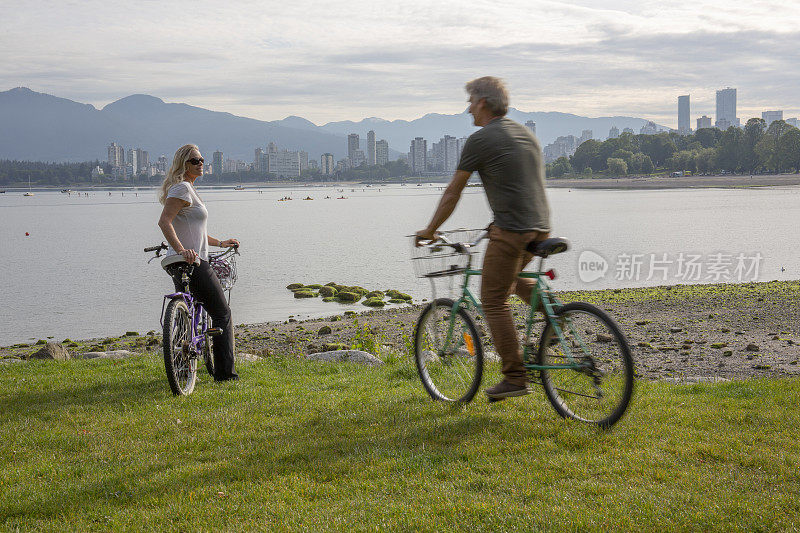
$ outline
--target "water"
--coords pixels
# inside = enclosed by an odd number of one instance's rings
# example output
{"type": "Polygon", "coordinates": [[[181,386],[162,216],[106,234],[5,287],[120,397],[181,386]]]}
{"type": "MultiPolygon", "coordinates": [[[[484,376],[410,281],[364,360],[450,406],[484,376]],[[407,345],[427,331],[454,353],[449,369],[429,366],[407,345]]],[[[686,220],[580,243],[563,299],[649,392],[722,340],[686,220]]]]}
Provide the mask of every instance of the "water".
{"type": "MultiPolygon", "coordinates": [[[[152,190],[118,192],[94,191],[88,197],[41,190],[27,198],[17,191],[0,195],[0,248],[5,252],[2,305],[0,309],[0,345],[53,336],[57,340],[117,335],[129,330],[158,330],[162,295],[171,290],[171,282],[156,261],[148,265],[142,249],[164,240],[156,224],[161,209],[152,190]]],[[[411,273],[407,235],[426,225],[442,193],[440,185],[344,188],[297,187],[292,189],[200,190],[210,210],[209,232],[220,239],[234,237],[242,241],[238,282],[232,293],[232,307],[236,324],[330,315],[349,309],[364,310],[362,304],[344,305],[313,300],[295,300],[285,286],[292,282],[357,284],[372,289],[395,288],[419,298],[429,297],[430,288],[411,273]],[[293,196],[293,201],[277,202],[282,196],[293,196]]],[[[771,188],[767,189],[624,191],[549,189],[555,234],[570,239],[573,250],[547,261],[559,273],[555,285],[561,289],[623,287],[694,281],[671,276],[666,283],[657,276],[647,280],[649,254],[699,253],[762,254],[758,280],[798,279],[800,259],[796,251],[796,228],[800,207],[800,188],[771,188]],[[609,262],[605,277],[589,283],[580,280],[578,260],[584,250],[593,250],[609,262]],[[615,264],[622,253],[642,254],[644,265],[639,278],[616,275],[615,264]]],[[[446,227],[483,227],[491,218],[482,189],[468,188],[446,227]]]]}

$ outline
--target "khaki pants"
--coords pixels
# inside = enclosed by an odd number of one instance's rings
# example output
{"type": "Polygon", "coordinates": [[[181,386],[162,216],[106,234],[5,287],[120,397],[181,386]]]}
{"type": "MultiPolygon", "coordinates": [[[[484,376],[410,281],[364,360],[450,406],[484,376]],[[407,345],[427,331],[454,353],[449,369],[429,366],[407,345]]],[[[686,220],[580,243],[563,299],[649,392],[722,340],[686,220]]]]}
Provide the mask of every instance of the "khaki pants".
{"type": "Polygon", "coordinates": [[[507,299],[513,292],[529,305],[534,280],[516,277],[531,260],[533,255],[524,249],[530,242],[544,240],[550,234],[536,231],[521,233],[504,230],[493,225],[489,231],[489,242],[484,259],[481,289],[482,306],[498,356],[502,359],[502,373],[507,381],[516,385],[525,385],[528,380],[527,373],[522,361],[522,353],[510,308],[507,299]]]}

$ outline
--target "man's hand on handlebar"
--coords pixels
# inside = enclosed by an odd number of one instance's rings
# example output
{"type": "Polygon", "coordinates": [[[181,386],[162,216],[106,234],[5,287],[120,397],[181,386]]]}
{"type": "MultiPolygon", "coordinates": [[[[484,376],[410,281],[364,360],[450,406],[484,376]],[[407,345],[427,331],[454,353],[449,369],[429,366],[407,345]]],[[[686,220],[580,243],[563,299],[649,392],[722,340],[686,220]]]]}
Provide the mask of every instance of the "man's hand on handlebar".
{"type": "Polygon", "coordinates": [[[424,244],[429,244],[435,240],[436,240],[436,231],[427,228],[416,232],[415,237],[415,245],[418,247],[424,244]]]}

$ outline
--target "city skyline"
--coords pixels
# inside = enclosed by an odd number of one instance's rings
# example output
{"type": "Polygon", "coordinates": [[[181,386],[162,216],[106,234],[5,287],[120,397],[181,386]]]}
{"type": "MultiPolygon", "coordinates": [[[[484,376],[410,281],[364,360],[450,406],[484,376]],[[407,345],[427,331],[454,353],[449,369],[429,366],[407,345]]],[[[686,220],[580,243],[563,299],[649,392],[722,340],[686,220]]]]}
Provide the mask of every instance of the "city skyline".
{"type": "Polygon", "coordinates": [[[479,75],[496,75],[508,80],[513,107],[541,111],[561,111],[592,117],[623,115],[638,116],[677,129],[674,95],[692,94],[693,117],[715,115],[715,90],[728,86],[739,89],[739,116],[759,116],[763,110],[780,109],[788,116],[800,116],[800,100],[794,89],[800,82],[796,51],[800,6],[771,1],[711,0],[670,2],[612,0],[599,7],[588,1],[521,0],[495,4],[445,1],[433,4],[413,0],[399,5],[355,0],[344,5],[306,1],[288,5],[234,1],[224,5],[206,1],[145,4],[118,17],[122,4],[113,1],[58,5],[10,0],[3,39],[6,62],[0,76],[0,88],[26,86],[101,106],[130,93],[156,94],[168,101],[178,101],[269,121],[299,114],[318,124],[337,120],[379,116],[388,120],[407,119],[429,112],[458,113],[466,107],[463,83],[479,75]],[[201,13],[202,23],[177,32],[166,20],[180,20],[188,13],[201,13]]]}

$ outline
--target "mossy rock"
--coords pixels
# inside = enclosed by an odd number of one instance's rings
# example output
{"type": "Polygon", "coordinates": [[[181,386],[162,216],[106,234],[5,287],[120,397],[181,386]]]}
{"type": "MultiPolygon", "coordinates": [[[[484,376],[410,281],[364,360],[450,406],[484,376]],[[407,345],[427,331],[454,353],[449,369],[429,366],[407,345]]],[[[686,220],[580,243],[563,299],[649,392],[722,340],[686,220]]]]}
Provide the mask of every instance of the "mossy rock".
{"type": "Polygon", "coordinates": [[[134,336],[138,336],[140,335],[138,332],[134,331],[128,331],[123,335],[126,337],[134,336]]]}
{"type": "Polygon", "coordinates": [[[349,292],[358,294],[359,296],[363,296],[370,292],[366,289],[362,287],[358,286],[349,286],[344,289],[344,292],[349,292]]]}
{"type": "Polygon", "coordinates": [[[342,292],[348,287],[343,285],[337,284],[333,284],[335,285],[328,285],[330,286],[337,290],[337,292],[342,292]]]}
{"type": "Polygon", "coordinates": [[[390,290],[386,292],[387,296],[388,296],[393,299],[399,299],[411,301],[412,297],[409,295],[396,290],[390,290]]]}
{"type": "Polygon", "coordinates": [[[292,283],[286,286],[287,289],[293,291],[302,288],[304,285],[300,283],[292,283]]]}
{"type": "Polygon", "coordinates": [[[337,316],[333,316],[330,320],[333,322],[340,321],[342,320],[342,317],[338,315],[337,316]]]}
{"type": "Polygon", "coordinates": [[[337,297],[340,302],[356,302],[361,299],[361,295],[357,293],[347,291],[343,291],[338,293],[337,297]]]}
{"type": "Polygon", "coordinates": [[[74,342],[71,342],[67,344],[68,347],[73,348],[77,347],[80,345],[74,342]]]}
{"type": "Polygon", "coordinates": [[[303,289],[305,290],[300,290],[294,291],[294,298],[298,299],[303,298],[313,298],[317,295],[312,291],[303,289]]]}
{"type": "Polygon", "coordinates": [[[333,282],[328,282],[330,283],[326,283],[325,286],[334,287],[338,286],[337,285],[337,283],[333,282]]]}
{"type": "Polygon", "coordinates": [[[362,304],[366,306],[375,307],[381,307],[385,306],[385,302],[380,298],[367,298],[362,304]]]}
{"type": "Polygon", "coordinates": [[[319,288],[319,294],[324,297],[335,297],[338,292],[334,287],[325,285],[319,288]]]}
{"type": "Polygon", "coordinates": [[[411,302],[410,300],[406,300],[397,298],[393,298],[388,301],[388,303],[397,304],[410,304],[411,302]]]}
{"type": "Polygon", "coordinates": [[[345,345],[340,343],[324,343],[322,346],[323,351],[330,351],[345,350],[349,348],[345,345]]]}
{"type": "Polygon", "coordinates": [[[312,284],[310,285],[305,285],[305,288],[314,290],[318,290],[323,286],[319,284],[312,284]]]}
{"type": "Polygon", "coordinates": [[[62,341],[62,344],[69,344],[73,342],[71,339],[67,338],[62,341]]]}
{"type": "Polygon", "coordinates": [[[40,339],[34,344],[37,345],[43,345],[47,344],[47,341],[40,339]]]}
{"type": "Polygon", "coordinates": [[[338,298],[334,296],[329,296],[331,297],[323,297],[323,302],[337,302],[338,300],[338,298]]]}
{"type": "Polygon", "coordinates": [[[345,311],[344,315],[347,316],[355,316],[357,313],[355,311],[349,310],[347,311],[345,311]]]}
{"type": "Polygon", "coordinates": [[[384,294],[383,292],[379,291],[375,290],[377,291],[372,291],[367,294],[366,293],[366,298],[378,298],[383,299],[385,295],[384,294]]]}

